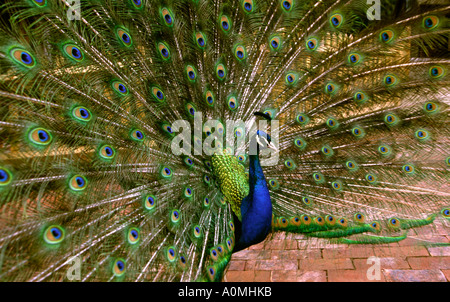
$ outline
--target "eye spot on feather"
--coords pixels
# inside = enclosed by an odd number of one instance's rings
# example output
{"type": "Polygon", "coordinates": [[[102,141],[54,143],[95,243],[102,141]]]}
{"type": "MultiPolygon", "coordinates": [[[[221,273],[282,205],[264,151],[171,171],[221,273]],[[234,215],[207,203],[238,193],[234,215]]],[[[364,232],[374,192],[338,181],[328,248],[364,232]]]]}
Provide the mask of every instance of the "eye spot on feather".
{"type": "Polygon", "coordinates": [[[63,51],[66,56],[76,62],[82,62],[84,59],[84,55],[83,53],[76,45],[72,44],[67,44],[63,46],[63,51]]]}
{"type": "Polygon", "coordinates": [[[14,62],[19,64],[21,66],[28,68],[32,68],[36,66],[36,61],[33,55],[29,52],[23,49],[19,48],[15,48],[10,51],[10,56],[13,60],[14,62]]]}
{"type": "Polygon", "coordinates": [[[81,106],[76,106],[78,107],[73,108],[71,112],[73,117],[78,121],[83,122],[88,122],[91,120],[92,116],[90,110],[85,107],[81,106]]]}
{"type": "Polygon", "coordinates": [[[206,45],[206,39],[205,35],[201,32],[197,32],[195,35],[195,39],[196,43],[199,48],[204,49],[206,45]]]}
{"type": "Polygon", "coordinates": [[[399,119],[396,115],[392,114],[387,114],[384,118],[384,122],[389,126],[393,126],[398,124],[399,123],[399,119]]]}
{"type": "Polygon", "coordinates": [[[342,26],[344,18],[343,17],[340,13],[334,13],[329,19],[329,21],[332,27],[335,28],[340,28],[342,26]]]}
{"type": "Polygon", "coordinates": [[[357,169],[358,166],[357,166],[356,162],[352,161],[347,161],[345,165],[346,165],[347,169],[352,171],[357,169]]]}
{"type": "Polygon", "coordinates": [[[323,183],[325,180],[323,174],[319,173],[321,172],[315,172],[317,173],[313,173],[313,178],[316,183],[323,183]]]}
{"type": "Polygon", "coordinates": [[[313,51],[317,50],[319,46],[319,42],[317,38],[310,38],[306,40],[306,46],[307,50],[312,51],[313,51]]]}
{"type": "Polygon", "coordinates": [[[392,75],[386,75],[383,80],[384,85],[387,87],[392,87],[398,83],[398,80],[396,76],[392,75]]]}
{"type": "Polygon", "coordinates": [[[0,187],[5,186],[11,183],[12,179],[12,174],[8,169],[1,167],[0,168],[0,187]]]}
{"type": "Polygon", "coordinates": [[[413,174],[415,170],[414,166],[410,165],[411,164],[407,164],[403,166],[402,169],[405,173],[409,174],[413,174]]]}
{"type": "Polygon", "coordinates": [[[131,2],[135,8],[140,9],[144,6],[143,5],[142,0],[131,0],[131,2]]]}
{"type": "Polygon", "coordinates": [[[236,97],[234,96],[230,96],[228,99],[227,104],[228,102],[228,108],[233,111],[237,109],[238,105],[238,101],[236,97]]]}
{"type": "Polygon", "coordinates": [[[119,27],[116,31],[116,34],[118,38],[122,45],[129,47],[133,45],[132,39],[128,31],[123,28],[119,27]]]}
{"type": "Polygon", "coordinates": [[[335,182],[334,180],[331,184],[332,188],[336,191],[341,191],[343,189],[343,185],[342,185],[341,181],[337,180],[335,182]]]}
{"type": "Polygon", "coordinates": [[[162,59],[165,60],[169,60],[170,58],[170,52],[169,48],[167,44],[163,42],[159,42],[158,45],[158,49],[162,59]]]}
{"type": "Polygon", "coordinates": [[[116,154],[115,149],[108,145],[103,145],[99,150],[99,156],[104,159],[108,159],[109,160],[114,158],[116,154]]]}
{"type": "Polygon", "coordinates": [[[331,117],[327,119],[326,124],[330,129],[336,129],[338,126],[339,125],[336,119],[332,117],[331,117]]]}
{"type": "Polygon", "coordinates": [[[139,229],[133,227],[128,230],[127,239],[130,244],[134,245],[138,243],[140,238],[140,234],[139,229]]]}
{"type": "Polygon", "coordinates": [[[120,96],[124,96],[128,95],[129,92],[128,89],[125,84],[119,81],[116,81],[112,82],[112,87],[120,96]]]}
{"type": "Polygon", "coordinates": [[[119,258],[114,261],[113,266],[112,272],[116,277],[120,277],[124,275],[126,271],[126,262],[124,259],[120,258],[119,258]]]}
{"type": "Polygon", "coordinates": [[[171,178],[173,173],[171,168],[166,166],[163,166],[161,170],[161,175],[162,177],[167,179],[171,178]]]}
{"type": "Polygon", "coordinates": [[[186,74],[188,78],[189,81],[193,83],[194,82],[195,82],[197,77],[197,73],[195,69],[192,65],[187,65],[186,68],[186,74]]]}
{"type": "Polygon", "coordinates": [[[64,229],[60,226],[56,225],[52,225],[48,227],[47,227],[45,231],[44,232],[44,241],[49,244],[54,245],[61,243],[64,239],[65,237],[65,233],[64,229]]]}
{"type": "Polygon", "coordinates": [[[444,208],[441,212],[442,216],[446,218],[450,218],[450,209],[448,208],[444,208]]]}
{"type": "Polygon", "coordinates": [[[281,6],[284,12],[288,12],[292,11],[294,4],[294,0],[285,0],[281,1],[281,6]]]}
{"type": "Polygon", "coordinates": [[[380,145],[378,148],[378,152],[383,155],[389,155],[391,152],[391,148],[389,146],[385,145],[380,145]]]}
{"type": "Polygon", "coordinates": [[[144,206],[146,210],[151,211],[155,209],[156,205],[156,197],[153,195],[146,195],[144,199],[144,206]]]}
{"type": "Polygon", "coordinates": [[[431,102],[425,102],[423,109],[424,107],[425,112],[429,113],[433,113],[438,112],[439,108],[439,106],[434,102],[429,101],[431,102]]]}
{"type": "Polygon", "coordinates": [[[302,196],[302,201],[305,205],[309,205],[308,206],[312,204],[312,199],[309,197],[305,196],[303,198],[302,196]]]}
{"type": "Polygon", "coordinates": [[[371,174],[367,174],[365,177],[365,178],[368,182],[372,184],[376,183],[377,179],[375,175],[371,174]]]}
{"type": "Polygon", "coordinates": [[[359,91],[355,93],[353,98],[356,103],[361,104],[362,104],[368,100],[368,96],[363,92],[359,91]]]}
{"type": "Polygon", "coordinates": [[[242,6],[244,10],[244,12],[249,13],[253,12],[254,10],[254,4],[253,0],[246,0],[242,1],[242,6]]]}
{"type": "Polygon", "coordinates": [[[445,71],[443,67],[438,65],[434,66],[431,66],[429,70],[429,74],[432,79],[437,79],[441,78],[445,75],[445,71]]]}
{"type": "Polygon", "coordinates": [[[175,209],[171,211],[171,215],[170,218],[172,223],[178,223],[180,221],[181,215],[179,211],[175,209]]]}
{"type": "Polygon", "coordinates": [[[231,29],[231,22],[229,18],[227,16],[223,15],[220,18],[220,24],[221,28],[224,33],[228,33],[231,29]]]}
{"type": "Polygon", "coordinates": [[[363,223],[365,222],[365,215],[361,213],[357,213],[354,215],[354,219],[356,222],[363,223]]]}
{"type": "Polygon", "coordinates": [[[130,133],[130,137],[132,140],[140,142],[144,140],[145,136],[143,132],[141,130],[137,129],[133,129],[130,133]]]}
{"type": "Polygon", "coordinates": [[[52,137],[51,133],[47,130],[43,128],[35,128],[31,130],[30,129],[28,136],[29,140],[35,145],[40,146],[46,146],[50,144],[53,138],[52,137]]]}
{"type": "Polygon", "coordinates": [[[430,136],[429,132],[428,131],[423,129],[420,129],[415,132],[415,136],[418,140],[422,141],[427,140],[430,136]]]}
{"type": "Polygon", "coordinates": [[[247,55],[247,53],[245,47],[242,45],[236,45],[234,49],[234,53],[236,58],[238,61],[242,61],[246,59],[247,55]]]}
{"type": "Polygon", "coordinates": [[[435,29],[439,25],[440,21],[438,17],[433,15],[430,15],[423,18],[422,23],[423,27],[427,30],[431,30],[435,29]]]}
{"type": "Polygon", "coordinates": [[[298,82],[299,78],[297,74],[293,72],[290,72],[286,74],[285,78],[285,82],[287,86],[293,86],[298,82]]]}
{"type": "Polygon", "coordinates": [[[169,27],[173,27],[174,21],[173,15],[171,11],[167,8],[162,8],[160,11],[161,16],[164,21],[164,24],[169,27]]]}
{"type": "Polygon", "coordinates": [[[87,184],[88,184],[87,180],[84,176],[80,175],[76,175],[72,177],[71,178],[69,181],[69,188],[72,190],[77,192],[85,190],[87,188],[87,184]]]}
{"type": "Polygon", "coordinates": [[[47,4],[47,0],[32,0],[33,3],[39,7],[45,7],[47,4]]]}
{"type": "Polygon", "coordinates": [[[380,33],[379,38],[380,36],[380,41],[384,43],[389,43],[393,41],[395,36],[393,31],[391,30],[384,30],[380,33]]]}
{"type": "Polygon", "coordinates": [[[271,36],[271,38],[269,40],[269,46],[272,51],[277,51],[281,49],[281,38],[279,36],[275,35],[276,36],[271,36]]]}
{"type": "Polygon", "coordinates": [[[216,67],[216,74],[219,80],[223,80],[225,79],[227,74],[226,69],[224,65],[220,63],[216,67]]]}
{"type": "Polygon", "coordinates": [[[371,228],[376,232],[382,231],[381,230],[381,226],[379,222],[375,221],[371,223],[370,224],[371,228]]]}

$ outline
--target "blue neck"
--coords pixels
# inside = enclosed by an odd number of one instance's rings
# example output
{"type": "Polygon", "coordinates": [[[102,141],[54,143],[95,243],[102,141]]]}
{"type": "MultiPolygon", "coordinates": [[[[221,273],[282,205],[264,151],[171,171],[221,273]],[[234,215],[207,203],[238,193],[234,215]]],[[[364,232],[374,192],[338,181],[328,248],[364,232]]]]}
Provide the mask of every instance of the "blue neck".
{"type": "Polygon", "coordinates": [[[269,190],[260,164],[259,153],[258,151],[258,155],[250,155],[249,180],[250,190],[248,196],[243,199],[241,206],[241,212],[242,218],[240,226],[241,230],[239,238],[236,238],[236,245],[234,251],[240,250],[262,241],[266,238],[271,229],[272,217],[272,207],[269,190]]]}

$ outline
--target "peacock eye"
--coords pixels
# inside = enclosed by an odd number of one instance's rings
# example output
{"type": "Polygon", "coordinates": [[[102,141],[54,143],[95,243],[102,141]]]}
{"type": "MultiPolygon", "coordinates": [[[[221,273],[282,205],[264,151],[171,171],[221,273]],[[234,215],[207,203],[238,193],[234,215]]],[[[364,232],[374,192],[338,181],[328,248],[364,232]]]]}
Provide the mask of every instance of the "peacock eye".
{"type": "Polygon", "coordinates": [[[167,44],[163,42],[159,42],[161,43],[158,43],[158,49],[163,60],[168,60],[170,57],[170,52],[169,48],[167,44]]]}
{"type": "Polygon", "coordinates": [[[127,238],[129,243],[134,245],[134,244],[138,243],[140,238],[139,237],[139,230],[136,228],[131,228],[128,230],[128,234],[127,238]]]}
{"type": "Polygon", "coordinates": [[[343,16],[341,14],[337,13],[331,16],[329,20],[331,25],[335,28],[339,28],[343,23],[343,16]]]}
{"type": "Polygon", "coordinates": [[[283,0],[285,1],[281,1],[281,4],[283,11],[288,12],[290,12],[292,9],[294,4],[293,0],[283,0]]]}
{"type": "Polygon", "coordinates": [[[437,16],[432,15],[424,17],[422,23],[424,28],[428,30],[431,30],[436,28],[439,24],[439,19],[437,16]]]}
{"type": "Polygon", "coordinates": [[[269,45],[271,50],[274,51],[278,51],[281,47],[281,38],[278,36],[272,36],[269,41],[269,45]]]}
{"type": "Polygon", "coordinates": [[[230,31],[231,27],[231,23],[228,17],[224,15],[222,15],[220,19],[220,23],[222,30],[226,33],[228,33],[230,31]]]}
{"type": "Polygon", "coordinates": [[[200,47],[202,50],[206,45],[206,39],[203,33],[201,32],[197,32],[195,35],[195,39],[198,47],[200,47]]]}
{"type": "Polygon", "coordinates": [[[243,45],[238,45],[236,46],[235,47],[235,51],[234,49],[235,56],[239,61],[243,61],[246,57],[247,55],[246,50],[243,45]]]}
{"type": "Polygon", "coordinates": [[[43,128],[36,128],[30,131],[29,132],[28,137],[32,143],[38,146],[46,146],[50,144],[52,140],[52,136],[50,132],[47,130],[43,128]]]}
{"type": "Polygon", "coordinates": [[[119,259],[121,258],[117,259],[116,259],[113,264],[113,274],[117,277],[123,276],[126,270],[125,267],[126,263],[124,259],[119,259]]]}
{"type": "Polygon", "coordinates": [[[139,9],[142,8],[142,4],[143,4],[141,0],[132,0],[132,4],[135,5],[133,6],[139,9]]]}
{"type": "Polygon", "coordinates": [[[251,13],[254,9],[253,0],[244,0],[242,3],[243,8],[246,13],[251,13]]]}
{"type": "Polygon", "coordinates": [[[44,239],[48,244],[52,244],[52,245],[61,243],[64,239],[65,237],[65,233],[64,229],[60,226],[56,225],[52,225],[47,228],[44,232],[44,239]]]}
{"type": "Polygon", "coordinates": [[[68,44],[63,47],[64,52],[68,58],[69,58],[77,62],[79,62],[83,61],[84,57],[84,56],[81,50],[76,46],[72,44],[68,44]]]}
{"type": "Polygon", "coordinates": [[[173,15],[171,11],[167,8],[162,8],[160,12],[161,15],[164,21],[166,26],[171,27],[173,26],[173,15]]]}
{"type": "Polygon", "coordinates": [[[140,142],[144,140],[145,136],[143,132],[141,130],[137,129],[133,129],[130,134],[131,139],[135,141],[140,142]]]}
{"type": "Polygon", "coordinates": [[[10,51],[10,55],[13,60],[20,65],[27,68],[32,68],[36,65],[36,61],[33,55],[29,52],[23,49],[17,48],[15,48],[10,51]]]}
{"type": "Polygon", "coordinates": [[[123,28],[118,28],[116,32],[117,37],[118,35],[119,40],[124,46],[129,47],[132,45],[132,40],[130,34],[123,28]]]}
{"type": "Polygon", "coordinates": [[[388,43],[392,41],[393,41],[394,37],[394,32],[391,30],[385,30],[381,32],[380,33],[380,40],[384,43],[388,43]]]}
{"type": "Polygon", "coordinates": [[[115,151],[112,147],[108,145],[105,145],[100,148],[99,153],[100,157],[104,159],[111,159],[115,157],[115,151]]]}
{"type": "Polygon", "coordinates": [[[188,77],[188,80],[191,82],[195,82],[197,77],[197,73],[193,66],[191,65],[187,65],[186,68],[186,73],[188,77]]]}

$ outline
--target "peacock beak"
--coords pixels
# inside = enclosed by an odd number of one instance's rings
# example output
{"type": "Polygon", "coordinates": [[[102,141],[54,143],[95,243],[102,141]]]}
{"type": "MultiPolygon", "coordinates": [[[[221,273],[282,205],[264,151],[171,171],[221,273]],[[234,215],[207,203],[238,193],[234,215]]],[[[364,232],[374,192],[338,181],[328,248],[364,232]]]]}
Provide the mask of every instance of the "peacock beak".
{"type": "Polygon", "coordinates": [[[267,144],[268,148],[269,148],[275,151],[276,153],[278,150],[275,145],[271,142],[269,144],[268,142],[268,146],[267,144]]]}

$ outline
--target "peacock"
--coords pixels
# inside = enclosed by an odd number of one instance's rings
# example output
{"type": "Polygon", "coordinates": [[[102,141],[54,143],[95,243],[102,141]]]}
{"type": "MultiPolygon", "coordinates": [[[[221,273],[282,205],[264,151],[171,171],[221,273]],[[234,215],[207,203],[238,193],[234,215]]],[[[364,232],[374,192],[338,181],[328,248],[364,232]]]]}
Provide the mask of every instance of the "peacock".
{"type": "MultiPolygon", "coordinates": [[[[338,0],[4,0],[0,5],[0,281],[221,281],[232,254],[262,241],[275,232],[288,232],[344,244],[386,244],[406,239],[414,229],[450,224],[450,133],[449,120],[450,92],[449,22],[450,6],[444,1],[338,0]]],[[[417,244],[434,244],[423,237],[417,244]]]]}

